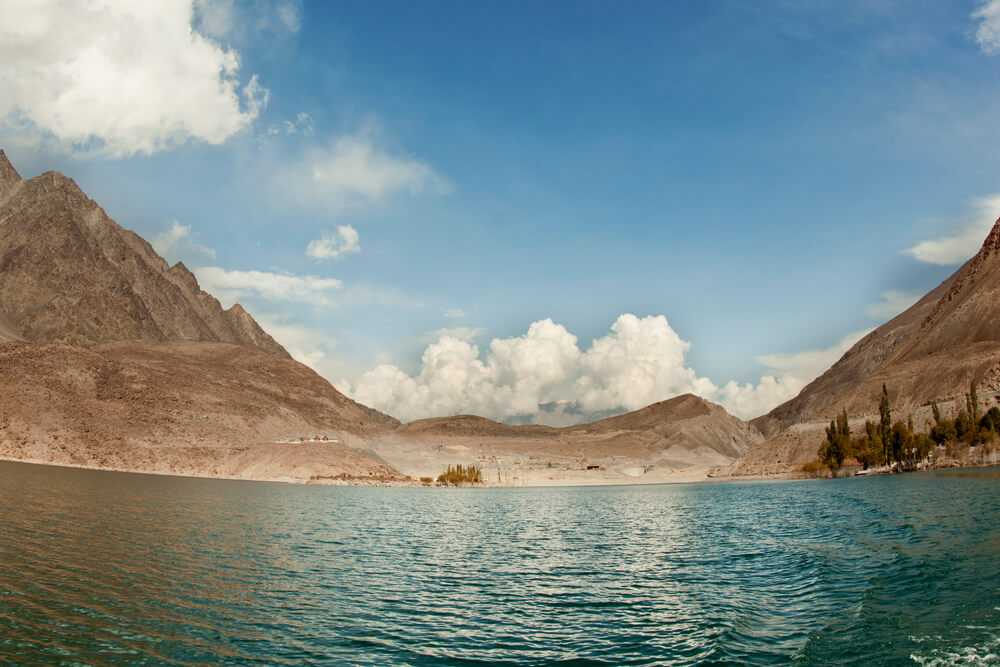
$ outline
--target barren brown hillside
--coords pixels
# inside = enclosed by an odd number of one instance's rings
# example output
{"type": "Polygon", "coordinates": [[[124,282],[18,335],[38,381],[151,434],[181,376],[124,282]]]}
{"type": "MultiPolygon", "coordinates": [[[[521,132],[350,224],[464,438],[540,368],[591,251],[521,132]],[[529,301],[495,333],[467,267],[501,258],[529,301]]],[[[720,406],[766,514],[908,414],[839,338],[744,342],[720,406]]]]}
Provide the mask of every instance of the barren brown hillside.
{"type": "Polygon", "coordinates": [[[326,476],[395,477],[395,472],[353,451],[352,447],[397,425],[396,421],[345,398],[307,367],[254,349],[220,343],[173,343],[155,344],[124,342],[83,347],[60,343],[8,343],[0,346],[0,457],[14,459],[150,472],[261,478],[326,476]],[[322,442],[324,436],[340,442],[322,442]]]}
{"type": "Polygon", "coordinates": [[[1000,223],[998,219],[977,255],[912,307],[864,338],[796,397],[752,422],[769,438],[729,469],[735,474],[786,472],[816,457],[816,450],[823,438],[823,425],[843,410],[858,418],[876,412],[883,384],[887,386],[895,415],[926,418],[931,400],[947,404],[961,397],[973,381],[982,388],[979,396],[994,404],[1000,395],[1000,223]]]}
{"type": "Polygon", "coordinates": [[[257,479],[330,477],[397,478],[397,472],[351,448],[398,426],[397,420],[349,400],[314,372],[295,361],[238,304],[224,311],[216,299],[200,289],[194,276],[180,263],[170,267],[142,238],[116,224],[68,178],[54,171],[23,181],[0,150],[0,458],[154,472],[245,477],[257,479]],[[300,443],[299,438],[326,436],[328,441],[300,443]]]}

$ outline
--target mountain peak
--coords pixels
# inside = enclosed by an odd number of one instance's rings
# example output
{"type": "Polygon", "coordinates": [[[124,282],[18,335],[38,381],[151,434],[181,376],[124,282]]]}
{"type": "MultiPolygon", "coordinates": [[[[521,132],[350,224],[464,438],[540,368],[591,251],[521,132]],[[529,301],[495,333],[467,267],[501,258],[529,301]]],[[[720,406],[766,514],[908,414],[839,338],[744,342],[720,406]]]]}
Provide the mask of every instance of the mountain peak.
{"type": "Polygon", "coordinates": [[[0,199],[3,199],[22,179],[7,157],[4,151],[0,148],[0,199]]]}
{"type": "Polygon", "coordinates": [[[985,257],[1000,252],[1000,218],[998,218],[991,231],[986,238],[977,256],[981,256],[985,257]]]}
{"type": "Polygon", "coordinates": [[[201,290],[195,277],[181,262],[170,267],[145,240],[115,223],[68,177],[53,170],[24,182],[0,151],[0,220],[6,221],[0,227],[0,300],[11,331],[27,341],[60,340],[87,344],[108,342],[139,341],[152,343],[189,341],[226,343],[258,348],[276,357],[290,358],[287,352],[258,326],[249,313],[226,313],[215,298],[201,290]]]}

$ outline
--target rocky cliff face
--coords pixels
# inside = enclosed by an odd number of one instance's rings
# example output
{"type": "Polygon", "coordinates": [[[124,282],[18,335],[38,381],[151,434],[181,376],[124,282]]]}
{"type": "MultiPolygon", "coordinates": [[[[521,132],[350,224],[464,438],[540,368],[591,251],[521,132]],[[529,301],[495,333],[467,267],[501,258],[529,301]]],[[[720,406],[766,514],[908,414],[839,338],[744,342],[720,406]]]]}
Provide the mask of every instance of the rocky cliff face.
{"type": "Polygon", "coordinates": [[[254,321],[239,304],[225,311],[216,299],[200,289],[194,275],[181,263],[169,267],[144,239],[117,224],[68,177],[52,171],[25,182],[0,150],[0,334],[4,339],[57,340],[79,343],[131,340],[152,342],[183,341],[221,342],[256,347],[278,357],[290,358],[287,352],[254,321]]]}

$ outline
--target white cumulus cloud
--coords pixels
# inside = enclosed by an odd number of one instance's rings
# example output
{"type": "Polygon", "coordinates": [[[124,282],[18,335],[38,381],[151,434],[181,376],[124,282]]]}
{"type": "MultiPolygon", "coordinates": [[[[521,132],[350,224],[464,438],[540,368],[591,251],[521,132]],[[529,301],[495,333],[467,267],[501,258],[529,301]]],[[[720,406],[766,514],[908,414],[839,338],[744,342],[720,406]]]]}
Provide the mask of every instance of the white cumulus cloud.
{"type": "Polygon", "coordinates": [[[539,404],[550,402],[558,395],[558,389],[568,378],[580,354],[575,337],[563,327],[547,319],[532,324],[524,336],[492,340],[486,361],[481,360],[479,348],[467,340],[450,335],[443,335],[424,350],[419,375],[411,377],[394,365],[383,364],[364,374],[354,388],[353,397],[365,404],[385,409],[405,420],[467,412],[498,418],[536,412],[539,404]]]}
{"type": "Polygon", "coordinates": [[[306,249],[306,255],[319,260],[332,259],[337,259],[347,254],[360,252],[359,234],[351,225],[341,225],[333,232],[324,232],[320,238],[310,241],[306,249]]]}
{"type": "Polygon", "coordinates": [[[976,26],[975,39],[984,53],[992,55],[1000,52],[1000,0],[983,0],[978,9],[972,14],[973,18],[978,25],[976,26]]]}
{"type": "Polygon", "coordinates": [[[934,239],[921,242],[904,251],[920,261],[940,265],[952,265],[962,263],[977,253],[1000,214],[1000,194],[976,200],[967,215],[953,224],[954,232],[934,239]]]}
{"type": "Polygon", "coordinates": [[[678,336],[664,316],[640,318],[629,313],[619,317],[608,334],[592,341],[590,347],[581,351],[577,337],[550,319],[536,321],[523,336],[492,340],[485,355],[466,337],[445,332],[425,349],[418,372],[412,376],[393,364],[383,364],[363,374],[354,387],[353,398],[404,420],[469,412],[491,418],[561,424],[584,421],[596,415],[633,410],[685,393],[693,393],[721,404],[740,418],[756,417],[795,395],[809,382],[835,362],[864,332],[849,335],[830,349],[761,357],[758,361],[768,369],[757,385],[731,382],[720,388],[689,366],[685,356],[691,344],[678,336]]]}
{"type": "Polygon", "coordinates": [[[204,290],[212,294],[225,304],[230,305],[242,297],[255,296],[271,301],[290,301],[321,305],[330,304],[333,293],[342,288],[342,281],[336,279],[258,271],[225,270],[219,267],[210,266],[195,268],[194,272],[204,290]]]}
{"type": "Polygon", "coordinates": [[[253,77],[241,88],[238,76],[240,61],[237,51],[224,47],[193,29],[194,0],[162,0],[155,2],[135,2],[128,0],[95,0],[87,3],[70,0],[1,0],[0,13],[0,129],[55,142],[62,149],[88,151],[116,157],[155,152],[192,139],[218,145],[252,123],[267,103],[267,90],[253,77]]]}
{"type": "Polygon", "coordinates": [[[714,385],[707,378],[698,378],[694,370],[687,366],[685,357],[690,345],[673,330],[664,316],[640,318],[625,313],[613,324],[610,334],[593,341],[591,348],[581,357],[582,376],[576,382],[575,393],[584,410],[590,411],[622,408],[626,410],[633,410],[669,397],[688,392],[704,395],[713,393],[714,385]]]}

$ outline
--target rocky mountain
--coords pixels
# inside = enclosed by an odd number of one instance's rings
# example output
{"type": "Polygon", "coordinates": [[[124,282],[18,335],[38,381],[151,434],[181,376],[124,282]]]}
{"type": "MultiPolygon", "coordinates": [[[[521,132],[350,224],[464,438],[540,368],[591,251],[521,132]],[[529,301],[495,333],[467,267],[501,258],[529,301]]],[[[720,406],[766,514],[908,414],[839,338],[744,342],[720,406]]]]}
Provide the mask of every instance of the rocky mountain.
{"type": "Polygon", "coordinates": [[[887,387],[895,415],[914,414],[916,419],[927,419],[931,400],[946,404],[961,398],[973,381],[983,389],[978,393],[992,404],[1000,399],[1000,220],[996,222],[977,254],[912,307],[866,336],[843,355],[832,367],[802,390],[798,396],[751,422],[769,439],[731,468],[736,473],[785,472],[816,457],[816,450],[823,438],[823,426],[844,409],[861,421],[876,412],[883,384],[887,387]]]}
{"type": "Polygon", "coordinates": [[[225,311],[216,299],[200,289],[194,275],[179,263],[170,267],[145,240],[115,223],[68,178],[54,171],[23,181],[0,150],[0,458],[135,471],[261,479],[398,478],[398,472],[356,450],[366,442],[400,425],[395,419],[349,400],[313,371],[295,361],[239,304],[225,311]]]}
{"type": "Polygon", "coordinates": [[[48,172],[30,180],[23,180],[0,150],[0,340],[58,340],[80,343],[132,340],[151,342],[182,341],[222,342],[256,347],[273,355],[291,358],[238,304],[225,311],[216,299],[200,289],[194,276],[181,262],[170,267],[145,240],[117,224],[69,178],[57,172],[48,172]]]}

